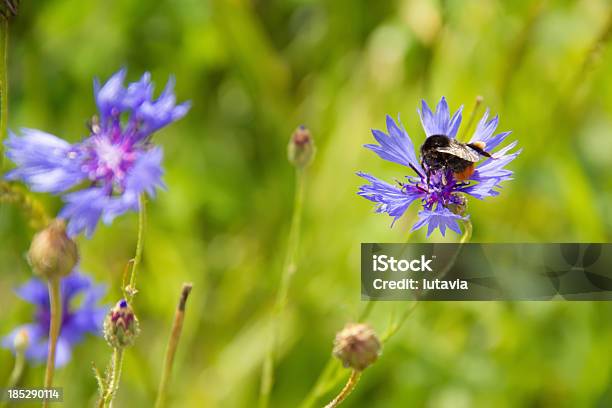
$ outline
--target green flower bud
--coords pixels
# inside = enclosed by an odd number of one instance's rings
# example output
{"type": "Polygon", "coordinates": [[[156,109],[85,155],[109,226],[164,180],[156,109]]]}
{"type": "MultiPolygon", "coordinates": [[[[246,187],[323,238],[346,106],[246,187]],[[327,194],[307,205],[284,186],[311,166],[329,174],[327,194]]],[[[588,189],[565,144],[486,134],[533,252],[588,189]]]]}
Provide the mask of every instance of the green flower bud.
{"type": "Polygon", "coordinates": [[[108,344],[114,348],[123,348],[132,345],[139,333],[139,322],[132,309],[126,300],[121,299],[110,311],[107,315],[104,322],[104,336],[108,344]]]}
{"type": "Polygon", "coordinates": [[[78,251],[76,243],[67,236],[64,220],[57,219],[52,221],[50,225],[35,235],[32,241],[28,254],[29,261],[35,273],[40,276],[47,279],[61,278],[67,275],[72,271],[78,260],[78,251]]]}
{"type": "Polygon", "coordinates": [[[344,366],[352,368],[360,372],[376,361],[381,352],[381,344],[374,331],[371,327],[365,324],[355,323],[349,323],[337,334],[334,342],[333,355],[342,361],[344,366]]]}
{"type": "Polygon", "coordinates": [[[288,145],[288,159],[293,165],[299,168],[305,168],[310,164],[314,156],[316,150],[313,139],[309,130],[305,126],[301,126],[296,129],[292,135],[288,145]]]}

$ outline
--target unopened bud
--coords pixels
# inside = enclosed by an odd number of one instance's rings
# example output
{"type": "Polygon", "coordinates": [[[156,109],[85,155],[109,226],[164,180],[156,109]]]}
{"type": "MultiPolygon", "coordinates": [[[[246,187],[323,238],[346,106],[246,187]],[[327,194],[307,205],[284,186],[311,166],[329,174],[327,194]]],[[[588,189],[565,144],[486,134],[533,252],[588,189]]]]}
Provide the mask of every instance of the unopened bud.
{"type": "Polygon", "coordinates": [[[72,271],[78,260],[78,251],[76,243],[67,236],[66,231],[65,221],[56,219],[52,221],[50,225],[35,235],[31,244],[28,255],[30,263],[35,273],[40,276],[48,279],[64,277],[72,271]]]}
{"type": "Polygon", "coordinates": [[[293,165],[299,168],[304,168],[310,164],[314,156],[316,150],[313,139],[309,130],[303,126],[299,126],[293,133],[288,145],[288,159],[293,165]]]}
{"type": "Polygon", "coordinates": [[[16,353],[24,353],[27,349],[29,346],[29,338],[27,330],[23,329],[18,331],[13,340],[13,346],[16,353]]]}
{"type": "Polygon", "coordinates": [[[334,342],[333,355],[342,361],[343,365],[359,371],[363,370],[376,361],[381,351],[381,344],[374,331],[371,327],[365,324],[355,323],[349,323],[337,334],[334,342]]]}
{"type": "Polygon", "coordinates": [[[107,315],[104,322],[104,336],[108,344],[114,348],[123,348],[132,345],[139,333],[139,325],[138,320],[128,302],[122,299],[113,307],[107,315]]]}

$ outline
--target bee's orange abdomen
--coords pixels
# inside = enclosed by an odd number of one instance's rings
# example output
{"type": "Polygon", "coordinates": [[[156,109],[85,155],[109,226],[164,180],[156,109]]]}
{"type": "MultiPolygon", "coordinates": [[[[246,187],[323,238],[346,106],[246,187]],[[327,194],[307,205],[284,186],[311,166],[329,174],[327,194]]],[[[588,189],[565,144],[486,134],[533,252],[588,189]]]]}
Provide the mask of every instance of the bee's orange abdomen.
{"type": "Polygon", "coordinates": [[[471,144],[483,150],[486,148],[486,143],[481,141],[476,141],[471,144]]]}
{"type": "Polygon", "coordinates": [[[454,173],[455,180],[456,179],[462,181],[469,179],[475,171],[475,167],[473,163],[472,163],[463,170],[464,171],[454,173]]]}

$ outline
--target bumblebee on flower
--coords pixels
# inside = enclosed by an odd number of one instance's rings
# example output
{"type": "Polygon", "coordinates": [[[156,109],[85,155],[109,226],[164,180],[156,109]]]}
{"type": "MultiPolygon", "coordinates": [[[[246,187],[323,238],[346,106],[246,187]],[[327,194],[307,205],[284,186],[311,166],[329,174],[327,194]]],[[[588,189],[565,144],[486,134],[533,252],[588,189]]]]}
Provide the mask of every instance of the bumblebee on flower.
{"type": "Polygon", "coordinates": [[[376,212],[385,212],[394,218],[393,223],[402,216],[414,201],[420,200],[423,207],[419,214],[419,218],[412,228],[413,232],[428,224],[427,237],[438,227],[444,237],[447,228],[461,234],[458,222],[470,219],[466,213],[467,195],[480,199],[498,195],[502,181],[510,180],[513,172],[504,167],[519,155],[521,150],[508,153],[517,145],[515,141],[493,153],[511,132],[494,133],[499,121],[497,116],[489,120],[489,110],[485,112],[469,142],[464,144],[457,141],[456,137],[462,118],[462,106],[451,117],[446,99],[442,97],[434,114],[424,100],[421,110],[417,110],[427,137],[421,149],[421,159],[417,159],[414,145],[407,132],[388,115],[386,122],[388,134],[378,130],[371,130],[378,144],[364,145],[383,159],[409,167],[417,176],[405,176],[406,181],[393,185],[364,172],[356,173],[370,182],[359,188],[358,195],[376,203],[376,212]],[[483,155],[486,159],[476,165],[483,155]]]}

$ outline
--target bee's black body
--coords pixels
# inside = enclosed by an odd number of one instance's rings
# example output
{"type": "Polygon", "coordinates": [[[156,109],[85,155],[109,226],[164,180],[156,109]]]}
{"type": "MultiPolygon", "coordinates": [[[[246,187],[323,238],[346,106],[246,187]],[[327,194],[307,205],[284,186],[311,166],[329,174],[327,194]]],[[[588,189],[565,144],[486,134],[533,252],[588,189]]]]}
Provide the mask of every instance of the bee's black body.
{"type": "Polygon", "coordinates": [[[481,156],[492,157],[489,153],[483,150],[485,144],[481,143],[473,143],[465,144],[447,136],[443,135],[432,135],[427,138],[421,147],[421,151],[422,161],[430,171],[442,169],[448,169],[457,175],[460,179],[469,177],[473,172],[474,164],[479,161],[481,156]]]}

